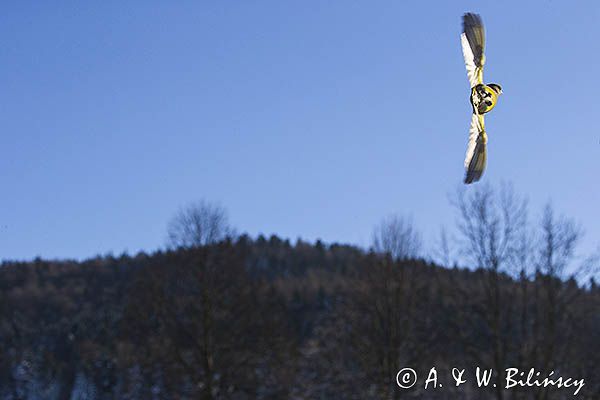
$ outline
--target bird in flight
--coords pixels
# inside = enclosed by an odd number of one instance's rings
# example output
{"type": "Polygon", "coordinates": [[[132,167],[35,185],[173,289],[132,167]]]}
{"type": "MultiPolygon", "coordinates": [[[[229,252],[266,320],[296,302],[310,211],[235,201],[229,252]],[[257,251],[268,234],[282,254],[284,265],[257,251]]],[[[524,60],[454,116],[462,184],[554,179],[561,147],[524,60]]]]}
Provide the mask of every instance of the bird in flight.
{"type": "Polygon", "coordinates": [[[471,86],[470,99],[472,107],[472,115],[469,136],[469,141],[464,164],[466,171],[464,183],[468,184],[478,181],[483,174],[486,164],[487,156],[486,152],[487,136],[484,123],[484,114],[490,111],[495,107],[498,97],[502,92],[500,85],[492,83],[484,85],[483,78],[483,69],[485,61],[485,32],[481,17],[476,14],[468,13],[462,16],[463,30],[461,37],[461,44],[468,77],[471,86]]]}

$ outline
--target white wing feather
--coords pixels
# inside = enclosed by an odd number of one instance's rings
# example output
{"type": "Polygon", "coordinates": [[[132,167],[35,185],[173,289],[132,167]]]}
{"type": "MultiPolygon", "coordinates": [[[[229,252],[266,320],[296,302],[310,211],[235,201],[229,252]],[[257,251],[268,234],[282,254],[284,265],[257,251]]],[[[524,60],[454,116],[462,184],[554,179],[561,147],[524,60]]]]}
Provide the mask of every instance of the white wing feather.
{"type": "Polygon", "coordinates": [[[464,164],[465,168],[468,168],[471,161],[474,155],[475,150],[478,138],[480,133],[483,129],[479,122],[479,117],[480,117],[483,122],[483,115],[479,116],[474,113],[473,112],[469,133],[469,140],[466,154],[464,164]]]}
{"type": "Polygon", "coordinates": [[[477,85],[479,82],[480,71],[479,70],[475,63],[475,58],[465,33],[461,33],[461,45],[467,73],[471,88],[477,85]]]}

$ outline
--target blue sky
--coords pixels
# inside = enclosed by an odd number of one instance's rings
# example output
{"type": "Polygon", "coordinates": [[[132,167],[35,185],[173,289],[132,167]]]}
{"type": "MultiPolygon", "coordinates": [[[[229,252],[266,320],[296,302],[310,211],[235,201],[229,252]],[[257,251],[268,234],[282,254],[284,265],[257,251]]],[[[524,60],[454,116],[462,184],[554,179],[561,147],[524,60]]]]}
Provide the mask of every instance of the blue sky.
{"type": "Polygon", "coordinates": [[[179,206],[201,197],[224,205],[238,230],[251,233],[369,245],[372,227],[386,214],[411,214],[431,246],[442,225],[452,226],[455,217],[447,196],[461,184],[470,113],[468,84],[460,48],[460,17],[466,10],[481,13],[487,28],[486,81],[501,83],[505,93],[488,120],[489,160],[484,182],[512,182],[517,192],[529,197],[533,219],[538,217],[543,204],[551,199],[557,211],[579,220],[587,232],[581,250],[592,251],[600,241],[599,131],[597,124],[600,59],[597,41],[600,36],[600,5],[597,1],[475,2],[328,1],[196,2],[18,2],[4,7],[0,17],[0,159],[2,194],[0,198],[0,259],[83,258],[106,253],[150,251],[165,245],[166,223],[179,206]]]}

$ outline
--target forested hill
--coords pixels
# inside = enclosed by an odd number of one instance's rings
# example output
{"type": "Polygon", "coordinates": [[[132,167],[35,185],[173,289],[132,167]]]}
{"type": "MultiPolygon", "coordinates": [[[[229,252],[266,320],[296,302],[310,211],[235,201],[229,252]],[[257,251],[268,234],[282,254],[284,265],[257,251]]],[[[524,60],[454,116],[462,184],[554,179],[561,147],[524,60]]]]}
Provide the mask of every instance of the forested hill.
{"type": "MultiPolygon", "coordinates": [[[[422,397],[422,387],[403,391],[395,385],[396,371],[408,365],[423,373],[435,365],[437,369],[515,367],[559,372],[562,376],[584,377],[587,383],[579,398],[600,399],[600,290],[593,282],[583,289],[573,280],[565,281],[541,273],[511,277],[499,271],[448,269],[420,260],[392,260],[389,256],[369,253],[352,246],[285,241],[276,237],[252,239],[246,236],[211,245],[135,256],[101,257],[81,262],[58,261],[4,262],[0,271],[0,399],[353,399],[422,397]]],[[[443,390],[428,391],[425,398],[461,398],[470,390],[461,387],[459,392],[449,386],[443,390]]],[[[545,398],[543,388],[514,389],[525,398],[545,398]]],[[[572,392],[554,389],[547,398],[572,398],[572,392]]]]}

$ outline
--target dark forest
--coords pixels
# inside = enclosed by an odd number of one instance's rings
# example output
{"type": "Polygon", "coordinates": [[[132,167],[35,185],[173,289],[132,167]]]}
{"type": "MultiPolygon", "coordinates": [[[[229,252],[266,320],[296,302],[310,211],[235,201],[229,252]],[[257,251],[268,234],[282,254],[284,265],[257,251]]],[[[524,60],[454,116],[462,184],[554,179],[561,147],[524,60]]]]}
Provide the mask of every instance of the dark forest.
{"type": "Polygon", "coordinates": [[[509,391],[477,387],[473,382],[455,389],[450,373],[453,367],[467,369],[466,376],[477,366],[498,371],[511,367],[586,379],[578,398],[600,399],[600,289],[588,273],[586,280],[565,270],[571,263],[579,231],[568,219],[556,217],[550,206],[545,209],[536,241],[532,240],[520,218],[525,217],[526,205],[509,190],[495,192],[489,188],[455,196],[459,239],[442,242],[440,254],[451,248],[463,249],[463,259],[474,263],[466,267],[436,263],[419,256],[420,239],[408,220],[386,219],[375,231],[373,249],[367,250],[347,245],[316,243],[232,234],[221,209],[205,203],[181,210],[168,227],[172,249],[146,254],[98,257],[81,262],[61,261],[3,262],[0,274],[0,399],[397,399],[404,398],[447,399],[560,399],[573,397],[573,389],[518,387],[509,391]],[[406,391],[397,386],[396,373],[407,365],[418,371],[420,382],[406,391]],[[423,380],[433,365],[445,387],[424,390],[423,380]]]}

